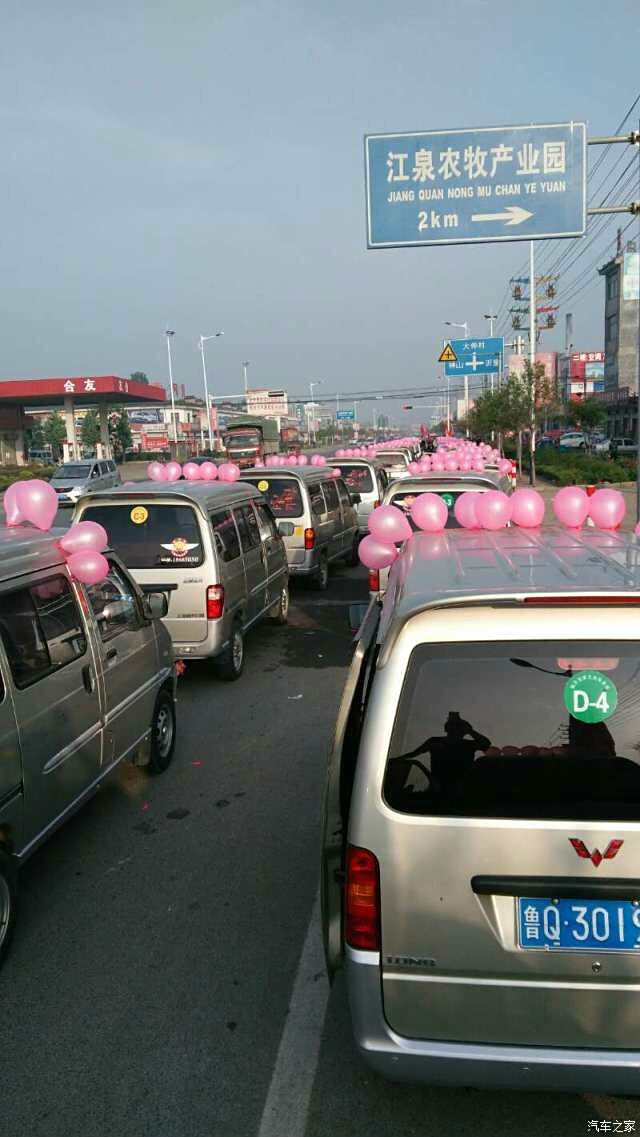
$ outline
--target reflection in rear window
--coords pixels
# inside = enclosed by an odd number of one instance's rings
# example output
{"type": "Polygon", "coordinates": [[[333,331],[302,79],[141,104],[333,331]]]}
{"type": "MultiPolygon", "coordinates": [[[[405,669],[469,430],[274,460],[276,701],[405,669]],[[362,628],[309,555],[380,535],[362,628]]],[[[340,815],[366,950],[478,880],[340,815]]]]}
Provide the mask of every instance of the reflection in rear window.
{"type": "Polygon", "coordinates": [[[629,642],[566,643],[562,642],[419,646],[412,652],[399,704],[385,776],[384,795],[388,805],[401,812],[428,815],[585,820],[640,820],[640,645],[629,642]],[[581,694],[567,694],[575,679],[581,694]],[[576,717],[569,711],[577,697],[576,717]]]}
{"type": "MultiPolygon", "coordinates": [[[[445,491],[435,489],[431,490],[426,489],[419,492],[433,492],[443,499],[448,508],[448,515],[445,529],[460,528],[454,512],[455,503],[463,491],[445,491]]],[[[413,490],[408,492],[395,494],[389,503],[401,509],[405,512],[413,530],[417,532],[417,528],[410,515],[410,510],[413,503],[420,494],[413,490]]]]}
{"type": "Polygon", "coordinates": [[[371,471],[367,466],[350,465],[341,461],[339,465],[343,478],[350,490],[357,492],[370,492],[374,489],[371,471]]]}
{"type": "Polygon", "coordinates": [[[92,506],[83,513],[82,519],[99,522],[107,532],[110,544],[129,568],[164,568],[178,566],[194,566],[202,563],[203,557],[200,530],[195,512],[191,506],[179,504],[157,504],[130,501],[121,505],[92,506]]]}
{"type": "Polygon", "coordinates": [[[289,518],[302,516],[303,510],[303,504],[299,484],[294,478],[270,477],[251,478],[251,482],[257,487],[266,499],[275,516],[279,518],[289,518]]]}

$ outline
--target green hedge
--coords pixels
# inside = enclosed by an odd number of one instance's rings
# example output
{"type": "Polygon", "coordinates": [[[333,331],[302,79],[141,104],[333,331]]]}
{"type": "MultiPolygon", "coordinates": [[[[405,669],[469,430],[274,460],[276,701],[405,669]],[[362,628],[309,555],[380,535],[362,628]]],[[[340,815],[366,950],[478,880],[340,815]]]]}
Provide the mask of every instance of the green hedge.
{"type": "Polygon", "coordinates": [[[49,480],[53,475],[56,467],[52,466],[33,465],[31,466],[9,467],[0,467],[0,493],[7,489],[9,485],[16,481],[38,478],[44,480],[49,480]]]}
{"type": "MultiPolygon", "coordinates": [[[[629,459],[621,459],[613,460],[600,456],[574,452],[562,452],[557,448],[544,447],[536,452],[536,472],[558,485],[617,483],[636,480],[635,462],[629,459]]],[[[529,470],[529,454],[526,448],[523,453],[523,468],[529,470]]],[[[510,457],[515,457],[515,446],[507,445],[504,452],[510,457]]]]}

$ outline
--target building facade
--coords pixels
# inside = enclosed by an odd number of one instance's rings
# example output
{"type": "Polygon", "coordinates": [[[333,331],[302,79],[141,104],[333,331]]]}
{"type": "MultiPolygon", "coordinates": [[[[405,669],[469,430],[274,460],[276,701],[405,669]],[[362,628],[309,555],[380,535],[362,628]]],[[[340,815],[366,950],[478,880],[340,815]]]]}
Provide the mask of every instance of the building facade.
{"type": "Polygon", "coordinates": [[[605,366],[604,370],[605,394],[617,396],[617,392],[626,392],[627,396],[638,394],[638,363],[639,341],[638,315],[640,302],[639,257],[635,242],[629,241],[623,250],[620,246],[615,256],[598,271],[605,281],[605,366]]]}

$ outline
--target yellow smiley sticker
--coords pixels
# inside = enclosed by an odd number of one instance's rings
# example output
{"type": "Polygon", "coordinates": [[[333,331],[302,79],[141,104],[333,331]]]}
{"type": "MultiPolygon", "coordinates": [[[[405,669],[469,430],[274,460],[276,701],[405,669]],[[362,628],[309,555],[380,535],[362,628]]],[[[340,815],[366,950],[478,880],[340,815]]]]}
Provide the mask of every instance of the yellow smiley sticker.
{"type": "Polygon", "coordinates": [[[269,487],[269,481],[262,479],[257,483],[257,487],[260,492],[265,492],[269,487]]]}
{"type": "Polygon", "coordinates": [[[146,522],[148,518],[148,510],[143,506],[136,506],[131,510],[130,517],[131,521],[135,524],[142,524],[146,522]]]}

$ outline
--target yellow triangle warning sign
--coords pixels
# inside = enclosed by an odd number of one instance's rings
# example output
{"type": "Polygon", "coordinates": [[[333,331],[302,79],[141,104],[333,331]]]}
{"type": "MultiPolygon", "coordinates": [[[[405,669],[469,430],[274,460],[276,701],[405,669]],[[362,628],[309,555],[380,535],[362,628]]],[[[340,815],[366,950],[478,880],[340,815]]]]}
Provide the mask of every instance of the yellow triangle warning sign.
{"type": "Polygon", "coordinates": [[[454,351],[450,343],[447,343],[443,349],[438,361],[442,363],[445,362],[457,362],[457,356],[454,351]]]}

